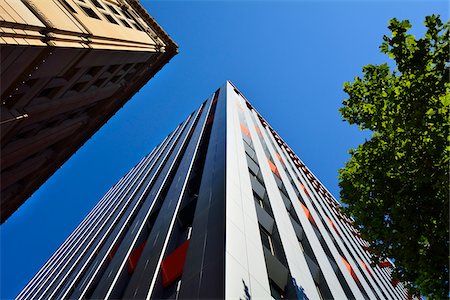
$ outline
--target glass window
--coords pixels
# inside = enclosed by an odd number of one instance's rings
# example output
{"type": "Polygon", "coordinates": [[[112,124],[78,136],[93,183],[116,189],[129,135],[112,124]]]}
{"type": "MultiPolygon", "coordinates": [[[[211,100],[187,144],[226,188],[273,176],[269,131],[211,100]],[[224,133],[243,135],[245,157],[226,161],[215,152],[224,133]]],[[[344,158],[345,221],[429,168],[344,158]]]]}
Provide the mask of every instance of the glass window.
{"type": "Polygon", "coordinates": [[[118,24],[118,23],[111,15],[107,14],[103,14],[107,20],[111,23],[119,25],[118,24]]]}
{"type": "Polygon", "coordinates": [[[260,230],[262,242],[265,247],[270,251],[273,256],[275,256],[275,250],[273,244],[272,238],[270,234],[261,226],[260,225],[260,230]]]}
{"type": "Polygon", "coordinates": [[[103,9],[105,8],[97,1],[99,0],[91,0],[91,1],[94,5],[95,6],[98,8],[103,9]]]}
{"type": "Polygon", "coordinates": [[[81,5],[80,4],[80,8],[84,11],[86,15],[92,18],[99,19],[100,21],[100,18],[91,8],[81,5]]]}

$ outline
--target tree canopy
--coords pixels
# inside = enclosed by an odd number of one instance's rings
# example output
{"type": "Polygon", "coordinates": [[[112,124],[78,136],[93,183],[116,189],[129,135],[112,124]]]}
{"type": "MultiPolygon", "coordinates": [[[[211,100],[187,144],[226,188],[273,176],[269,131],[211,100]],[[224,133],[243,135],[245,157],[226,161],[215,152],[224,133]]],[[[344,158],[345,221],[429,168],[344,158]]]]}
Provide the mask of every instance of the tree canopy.
{"type": "Polygon", "coordinates": [[[350,124],[357,124],[361,130],[369,129],[373,133],[371,138],[349,152],[351,156],[345,167],[339,170],[339,181],[341,201],[349,206],[344,209],[353,219],[363,238],[370,243],[369,251],[374,254],[374,264],[385,258],[392,258],[395,265],[393,276],[405,283],[413,294],[420,293],[430,298],[444,299],[448,297],[449,279],[449,163],[450,143],[449,132],[450,124],[449,111],[450,99],[449,66],[449,23],[443,23],[439,16],[433,15],[425,18],[426,31],[425,36],[418,39],[407,32],[411,27],[410,21],[389,20],[390,36],[385,36],[379,50],[395,61],[395,69],[391,70],[388,64],[374,65],[370,64],[363,67],[363,76],[344,84],[344,90],[348,95],[340,109],[343,118],[350,124]]]}

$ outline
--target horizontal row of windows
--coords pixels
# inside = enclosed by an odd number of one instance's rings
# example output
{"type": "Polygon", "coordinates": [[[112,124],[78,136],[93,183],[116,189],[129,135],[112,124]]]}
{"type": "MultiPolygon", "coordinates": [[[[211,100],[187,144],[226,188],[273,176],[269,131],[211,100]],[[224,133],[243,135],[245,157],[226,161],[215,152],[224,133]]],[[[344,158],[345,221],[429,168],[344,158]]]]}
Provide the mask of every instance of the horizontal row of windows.
{"type": "MultiPolygon", "coordinates": [[[[133,16],[134,13],[125,9],[114,6],[112,3],[104,3],[100,0],[74,0],[78,6],[88,17],[96,19],[101,20],[100,15],[101,15],[108,21],[113,24],[118,25],[122,25],[128,28],[133,28],[140,31],[145,31],[144,27],[140,23],[142,22],[137,19],[141,19],[137,15],[133,16]],[[94,6],[97,12],[94,11],[94,6]]],[[[75,14],[78,13],[71,4],[69,4],[68,0],[62,0],[63,5],[70,11],[75,14]]]]}

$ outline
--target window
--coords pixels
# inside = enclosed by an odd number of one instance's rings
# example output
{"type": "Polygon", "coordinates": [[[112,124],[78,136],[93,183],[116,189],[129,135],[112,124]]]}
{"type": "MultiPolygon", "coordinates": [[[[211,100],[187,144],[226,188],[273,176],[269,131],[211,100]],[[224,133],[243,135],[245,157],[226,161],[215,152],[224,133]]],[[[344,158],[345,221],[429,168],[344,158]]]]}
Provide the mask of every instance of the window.
{"type": "Polygon", "coordinates": [[[271,296],[275,299],[285,299],[286,296],[284,291],[279,288],[272,280],[269,280],[270,289],[271,293],[271,296]]]}
{"type": "Polygon", "coordinates": [[[80,5],[80,7],[85,13],[87,15],[92,18],[99,19],[100,21],[100,18],[91,8],[83,6],[84,5],[80,5]]]}
{"type": "Polygon", "coordinates": [[[302,252],[306,252],[305,251],[304,249],[301,241],[299,241],[299,245],[302,252]]]}
{"type": "Polygon", "coordinates": [[[111,73],[111,74],[115,72],[120,66],[119,64],[115,64],[117,65],[112,65],[108,67],[107,72],[111,73]]]}
{"type": "Polygon", "coordinates": [[[118,23],[111,15],[107,14],[103,13],[105,14],[103,14],[106,19],[111,23],[119,25],[118,24],[118,23]]]}
{"type": "Polygon", "coordinates": [[[110,11],[116,15],[120,15],[119,13],[112,5],[106,4],[110,11]]]}
{"type": "Polygon", "coordinates": [[[192,226],[189,226],[187,232],[187,238],[185,239],[189,240],[191,238],[192,232],[192,226]]]}
{"type": "Polygon", "coordinates": [[[99,0],[90,0],[94,5],[95,6],[98,8],[103,9],[105,8],[97,1],[99,0]]]}
{"type": "Polygon", "coordinates": [[[108,78],[102,78],[104,79],[99,79],[93,84],[98,87],[104,86],[103,85],[107,79],[108,78]]]}
{"type": "Polygon", "coordinates": [[[97,74],[101,69],[103,67],[97,66],[93,67],[92,67],[87,70],[86,74],[93,77],[97,75],[97,74]]]}
{"type": "Polygon", "coordinates": [[[125,21],[126,20],[121,19],[119,19],[124,26],[130,28],[132,27],[125,21]]]}
{"type": "Polygon", "coordinates": [[[39,93],[38,97],[44,97],[49,98],[51,99],[54,95],[55,97],[56,92],[58,91],[59,87],[55,87],[57,88],[48,88],[44,89],[39,93]]]}
{"type": "Polygon", "coordinates": [[[81,92],[83,89],[86,83],[84,82],[80,82],[82,83],[77,83],[72,86],[71,89],[72,90],[76,91],[77,92],[81,92]]]}
{"type": "Polygon", "coordinates": [[[65,0],[62,0],[63,5],[70,11],[73,13],[77,13],[73,7],[65,0]]]}
{"type": "Polygon", "coordinates": [[[128,19],[132,20],[132,16],[129,14],[127,10],[121,9],[123,14],[127,17],[125,18],[129,18],[128,19]]]}
{"type": "Polygon", "coordinates": [[[270,251],[273,256],[275,256],[275,250],[273,244],[271,235],[262,227],[260,225],[260,230],[262,242],[265,247],[270,251]]]}
{"type": "Polygon", "coordinates": [[[144,30],[140,24],[136,22],[130,22],[132,23],[134,28],[140,31],[144,31],[144,30]]]}
{"type": "Polygon", "coordinates": [[[255,195],[255,192],[254,195],[254,199],[255,201],[260,207],[264,209],[264,201],[260,198],[255,195]]]}

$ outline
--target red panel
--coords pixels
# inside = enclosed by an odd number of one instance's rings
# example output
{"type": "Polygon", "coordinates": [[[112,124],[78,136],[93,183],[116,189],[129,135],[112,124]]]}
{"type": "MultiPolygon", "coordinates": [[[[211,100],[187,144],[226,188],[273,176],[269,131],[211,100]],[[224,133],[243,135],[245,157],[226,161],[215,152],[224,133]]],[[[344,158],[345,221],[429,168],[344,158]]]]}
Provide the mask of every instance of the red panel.
{"type": "Polygon", "coordinates": [[[247,127],[242,123],[240,123],[240,127],[242,132],[249,138],[251,138],[250,133],[247,127]]]}
{"type": "Polygon", "coordinates": [[[133,272],[140,257],[145,246],[146,242],[145,240],[143,243],[133,250],[133,251],[130,255],[127,262],[128,268],[128,272],[131,273],[133,272]]]}
{"type": "Polygon", "coordinates": [[[161,266],[162,276],[163,282],[163,286],[166,287],[170,285],[182,275],[184,265],[186,257],[187,250],[189,245],[189,240],[187,240],[170,254],[163,259],[161,266]]]}
{"type": "Polygon", "coordinates": [[[379,267],[383,268],[390,267],[391,267],[391,263],[388,261],[384,261],[379,263],[379,267]]]}
{"type": "Polygon", "coordinates": [[[113,248],[109,254],[108,257],[109,260],[113,260],[112,259],[119,247],[120,243],[117,243],[113,248]]]}
{"type": "Polygon", "coordinates": [[[396,278],[392,278],[391,282],[394,287],[396,287],[399,283],[400,282],[399,279],[396,278]]]}

